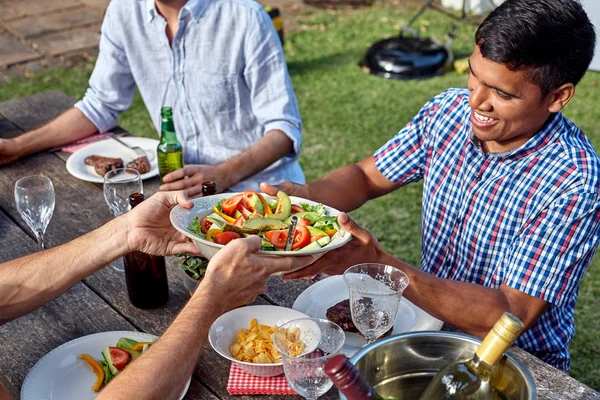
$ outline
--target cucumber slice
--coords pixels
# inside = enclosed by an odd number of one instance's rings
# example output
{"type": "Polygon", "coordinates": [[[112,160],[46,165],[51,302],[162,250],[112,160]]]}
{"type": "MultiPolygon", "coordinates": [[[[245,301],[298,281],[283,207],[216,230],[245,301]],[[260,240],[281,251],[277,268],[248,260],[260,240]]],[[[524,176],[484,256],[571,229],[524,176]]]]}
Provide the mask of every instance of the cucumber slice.
{"type": "Polygon", "coordinates": [[[325,236],[316,241],[322,248],[331,242],[331,240],[329,236],[325,236]]]}

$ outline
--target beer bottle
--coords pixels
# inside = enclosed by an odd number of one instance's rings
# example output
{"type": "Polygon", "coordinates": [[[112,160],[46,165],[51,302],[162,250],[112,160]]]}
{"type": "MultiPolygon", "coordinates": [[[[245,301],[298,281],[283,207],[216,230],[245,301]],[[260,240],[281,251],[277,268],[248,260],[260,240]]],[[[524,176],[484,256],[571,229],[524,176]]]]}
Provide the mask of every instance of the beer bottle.
{"type": "Polygon", "coordinates": [[[160,142],[157,148],[158,165],[160,178],[160,183],[163,184],[163,178],[167,174],[183,167],[183,159],[182,146],[176,136],[173,120],[172,107],[163,107],[161,110],[162,125],[161,126],[161,135],[160,142]]]}
{"type": "MultiPolygon", "coordinates": [[[[165,258],[161,256],[154,256],[141,252],[137,251],[128,254],[124,256],[124,262],[126,283],[130,302],[136,307],[144,309],[148,309],[160,307],[166,303],[168,299],[168,284],[165,263],[165,258]]],[[[129,202],[132,209],[144,200],[144,195],[140,193],[135,193],[129,196],[129,202]]]]}
{"type": "Polygon", "coordinates": [[[212,181],[207,181],[202,183],[202,196],[208,196],[216,194],[216,183],[212,181]]]}

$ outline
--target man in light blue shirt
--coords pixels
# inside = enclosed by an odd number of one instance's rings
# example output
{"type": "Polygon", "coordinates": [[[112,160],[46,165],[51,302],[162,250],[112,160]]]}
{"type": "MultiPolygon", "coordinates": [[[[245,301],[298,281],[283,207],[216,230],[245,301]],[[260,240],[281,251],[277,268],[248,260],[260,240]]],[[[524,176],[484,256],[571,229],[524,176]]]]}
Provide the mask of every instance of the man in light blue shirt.
{"type": "Polygon", "coordinates": [[[258,3],[252,0],[111,0],[103,22],[99,56],[84,98],[71,109],[44,127],[11,140],[0,140],[0,163],[9,162],[21,156],[81,139],[97,131],[104,132],[116,126],[119,114],[130,107],[137,86],[157,131],[160,131],[160,110],[162,106],[173,106],[176,132],[184,150],[185,167],[166,176],[161,190],[185,189],[190,196],[200,194],[202,181],[214,180],[219,191],[257,189],[260,182],[278,183],[286,180],[304,182],[304,176],[297,160],[301,145],[301,120],[279,39],[268,15],[258,3]]]}

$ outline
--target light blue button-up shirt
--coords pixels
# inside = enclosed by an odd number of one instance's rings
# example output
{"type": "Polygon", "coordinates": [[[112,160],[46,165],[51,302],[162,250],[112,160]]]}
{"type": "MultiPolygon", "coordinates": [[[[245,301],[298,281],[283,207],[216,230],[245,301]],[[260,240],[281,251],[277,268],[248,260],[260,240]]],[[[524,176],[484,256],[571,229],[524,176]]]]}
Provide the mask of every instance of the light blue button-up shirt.
{"type": "Polygon", "coordinates": [[[301,145],[301,122],[297,102],[288,73],[279,39],[268,15],[259,4],[252,0],[189,0],[179,13],[179,27],[170,47],[166,32],[166,21],[157,11],[153,0],[111,0],[103,22],[99,55],[84,98],[75,105],[93,122],[101,133],[116,126],[119,114],[130,107],[137,86],[157,131],[160,132],[160,111],[163,106],[173,106],[176,133],[184,149],[185,164],[220,164],[242,153],[263,137],[270,130],[281,129],[294,143],[294,153],[279,160],[263,171],[231,187],[232,192],[257,188],[260,182],[278,183],[285,180],[306,182],[297,160],[301,145]]]}

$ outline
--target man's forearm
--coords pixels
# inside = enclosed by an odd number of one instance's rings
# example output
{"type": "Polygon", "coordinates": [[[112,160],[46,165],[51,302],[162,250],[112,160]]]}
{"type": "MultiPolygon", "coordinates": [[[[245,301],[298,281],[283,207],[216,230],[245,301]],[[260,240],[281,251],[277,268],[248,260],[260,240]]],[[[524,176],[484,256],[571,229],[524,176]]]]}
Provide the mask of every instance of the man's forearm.
{"type": "Polygon", "coordinates": [[[357,209],[369,200],[386,194],[396,189],[398,186],[391,182],[380,173],[375,164],[373,157],[369,157],[355,164],[349,164],[334,171],[320,180],[313,181],[306,185],[309,199],[317,201],[342,211],[348,212],[357,209]]]}
{"type": "Polygon", "coordinates": [[[29,313],[60,295],[83,279],[111,261],[126,253],[126,234],[120,224],[113,220],[102,227],[79,238],[55,248],[29,255],[0,265],[0,324],[29,313]]]}
{"type": "Polygon", "coordinates": [[[98,131],[95,125],[78,109],[73,107],[49,123],[40,128],[17,137],[14,140],[18,147],[20,157],[54,147],[60,146],[88,136],[98,131]]]}
{"type": "Polygon", "coordinates": [[[192,373],[207,337],[210,327],[214,321],[225,310],[218,307],[222,302],[216,300],[220,294],[212,293],[209,287],[203,282],[197,289],[195,294],[164,334],[144,355],[130,365],[111,382],[101,393],[98,399],[174,399],[178,398],[186,382],[192,373]]]}
{"type": "Polygon", "coordinates": [[[521,318],[526,325],[531,325],[535,319],[527,320],[517,309],[513,309],[510,301],[502,291],[489,288],[476,284],[440,278],[417,269],[386,253],[379,261],[398,268],[402,270],[408,275],[410,283],[403,295],[416,305],[433,316],[469,334],[484,337],[504,311],[509,311],[521,318]]]}
{"type": "Polygon", "coordinates": [[[227,177],[227,187],[233,186],[239,182],[262,171],[277,161],[293,152],[293,142],[285,133],[279,130],[273,130],[266,133],[264,137],[243,153],[219,165],[223,172],[223,176],[227,177]]]}

